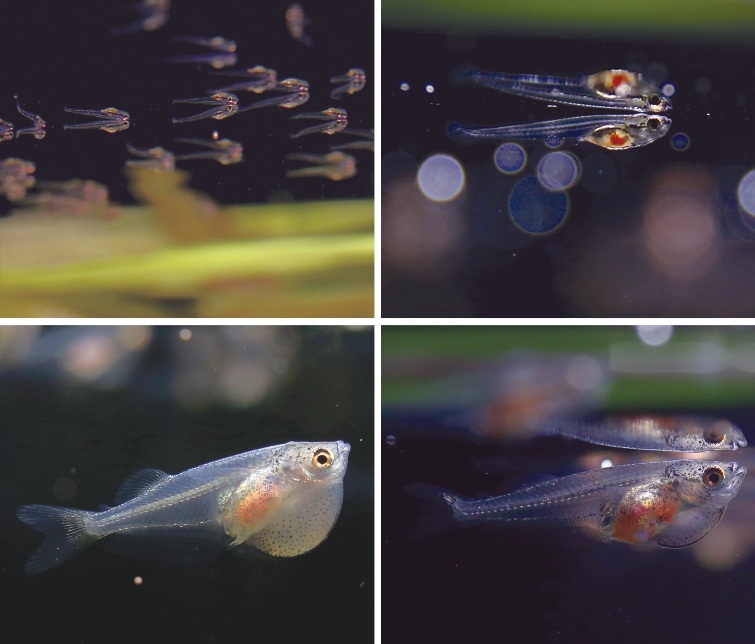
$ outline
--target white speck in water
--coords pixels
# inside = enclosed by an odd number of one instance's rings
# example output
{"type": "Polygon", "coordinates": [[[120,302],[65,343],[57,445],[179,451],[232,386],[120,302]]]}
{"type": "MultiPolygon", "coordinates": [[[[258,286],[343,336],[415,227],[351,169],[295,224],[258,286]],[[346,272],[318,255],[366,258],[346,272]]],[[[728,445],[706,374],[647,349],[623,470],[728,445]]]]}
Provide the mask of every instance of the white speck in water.
{"type": "Polygon", "coordinates": [[[402,82],[401,84],[400,82],[399,89],[402,91],[406,92],[410,90],[410,84],[406,82],[402,82]]]}
{"type": "Polygon", "coordinates": [[[425,91],[429,94],[430,94],[434,93],[435,89],[433,85],[431,84],[427,84],[425,87],[425,91]]]}
{"type": "Polygon", "coordinates": [[[385,443],[390,446],[394,446],[396,443],[396,437],[392,435],[388,435],[385,439],[385,443]]]}

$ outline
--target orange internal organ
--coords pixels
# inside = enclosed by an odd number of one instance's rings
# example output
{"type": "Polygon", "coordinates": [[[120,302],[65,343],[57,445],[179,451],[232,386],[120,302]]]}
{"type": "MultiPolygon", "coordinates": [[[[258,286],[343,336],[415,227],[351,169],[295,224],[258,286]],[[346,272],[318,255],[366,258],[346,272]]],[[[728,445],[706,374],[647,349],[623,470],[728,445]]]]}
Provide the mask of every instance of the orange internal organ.
{"type": "Polygon", "coordinates": [[[264,483],[250,489],[239,498],[234,513],[234,518],[237,524],[248,527],[256,526],[265,521],[269,515],[281,505],[281,496],[275,486],[264,483]]]}
{"type": "Polygon", "coordinates": [[[590,75],[587,80],[587,86],[601,96],[612,97],[624,97],[630,94],[638,85],[638,76],[625,70],[608,70],[590,75]]]}
{"type": "Polygon", "coordinates": [[[609,136],[610,143],[614,147],[622,147],[626,145],[629,139],[629,136],[619,131],[613,131],[609,136]]]}
{"type": "Polygon", "coordinates": [[[650,541],[665,527],[671,523],[683,505],[675,490],[671,484],[666,484],[659,487],[646,488],[630,491],[621,501],[614,518],[611,528],[612,537],[619,541],[638,544],[650,541]]]}

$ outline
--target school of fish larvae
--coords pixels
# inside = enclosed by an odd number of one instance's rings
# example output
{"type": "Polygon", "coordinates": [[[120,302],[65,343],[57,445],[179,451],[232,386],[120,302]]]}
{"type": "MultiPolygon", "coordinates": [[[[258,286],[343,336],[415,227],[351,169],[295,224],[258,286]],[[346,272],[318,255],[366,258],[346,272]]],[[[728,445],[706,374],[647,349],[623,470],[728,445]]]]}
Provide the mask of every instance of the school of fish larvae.
{"type": "Polygon", "coordinates": [[[25,505],[18,508],[17,518],[46,535],[45,540],[29,559],[25,568],[28,573],[38,573],[60,564],[101,538],[114,534],[172,537],[178,534],[219,542],[227,547],[248,546],[277,557],[293,557],[313,549],[328,536],[339,515],[343,497],[343,479],[347,467],[350,445],[340,440],[332,442],[290,442],[247,452],[208,463],[174,475],[155,469],[138,470],[122,484],[116,496],[116,505],[99,511],[90,511],[43,505],[25,505]]]}
{"type": "MultiPolygon", "coordinates": [[[[279,79],[277,70],[257,65],[243,69],[233,68],[238,62],[237,42],[220,36],[172,36],[171,42],[212,50],[208,52],[169,56],[163,60],[169,63],[212,67],[215,71],[210,74],[244,79],[205,92],[204,96],[173,99],[174,104],[203,105],[209,108],[184,116],[172,117],[174,126],[210,119],[219,121],[247,111],[270,107],[291,110],[310,100],[310,82],[299,78],[279,79]],[[237,94],[240,90],[255,94],[270,93],[271,97],[241,105],[237,94]]],[[[294,152],[286,155],[287,160],[307,165],[285,171],[288,178],[320,177],[339,182],[357,174],[357,158],[347,151],[362,150],[374,153],[374,131],[348,127],[348,113],[344,108],[332,107],[295,114],[292,119],[309,119],[320,122],[288,135],[292,139],[315,134],[356,137],[346,142],[329,146],[328,153],[294,152]]],[[[36,163],[11,156],[0,161],[0,196],[27,206],[42,205],[49,209],[67,209],[93,202],[92,195],[81,198],[78,194],[81,181],[46,182],[51,189],[26,196],[36,183],[36,163]]],[[[211,140],[195,137],[174,138],[175,143],[198,146],[202,149],[177,154],[160,146],[141,148],[127,141],[125,149],[137,158],[126,160],[125,165],[149,168],[157,172],[172,172],[179,161],[212,160],[224,166],[240,163],[244,160],[243,143],[223,138],[215,131],[211,140]]],[[[81,122],[63,124],[66,131],[99,130],[112,135],[127,130],[133,125],[130,113],[117,107],[83,108],[64,106],[64,112],[89,119],[81,122]]],[[[130,6],[141,15],[131,23],[111,30],[113,37],[160,29],[169,21],[170,0],[142,0],[130,6]]],[[[0,118],[0,143],[12,141],[24,134],[41,142],[47,135],[47,120],[22,107],[18,94],[14,96],[18,113],[30,122],[30,126],[17,129],[12,122],[0,118]]],[[[364,89],[367,79],[364,69],[352,68],[329,78],[335,86],[330,93],[331,100],[341,100],[364,89]]],[[[299,3],[289,5],[285,15],[286,26],[292,38],[309,47],[314,43],[303,29],[309,20],[299,3]]],[[[109,194],[106,186],[87,182],[96,186],[96,203],[108,202],[109,194]]]]}

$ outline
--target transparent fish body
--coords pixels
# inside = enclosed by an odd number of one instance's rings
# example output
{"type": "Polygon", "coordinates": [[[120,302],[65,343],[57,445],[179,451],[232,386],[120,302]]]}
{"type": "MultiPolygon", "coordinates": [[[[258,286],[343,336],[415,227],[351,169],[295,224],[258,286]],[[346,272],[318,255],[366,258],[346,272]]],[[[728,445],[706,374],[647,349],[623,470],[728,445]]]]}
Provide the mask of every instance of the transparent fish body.
{"type": "Polygon", "coordinates": [[[17,138],[22,134],[27,134],[33,136],[35,139],[40,140],[44,139],[46,135],[46,122],[41,116],[34,114],[22,108],[18,100],[18,96],[14,96],[18,112],[23,116],[31,121],[32,125],[30,127],[19,129],[16,132],[15,137],[17,138]]]}
{"type": "Polygon", "coordinates": [[[364,139],[330,146],[330,151],[357,150],[364,150],[374,152],[374,129],[366,130],[346,127],[348,128],[341,131],[341,134],[351,135],[364,139]]]}
{"type": "Polygon", "coordinates": [[[326,122],[316,125],[310,126],[290,135],[291,138],[297,138],[309,134],[320,133],[328,135],[332,135],[342,131],[348,126],[348,116],[347,111],[339,108],[332,107],[318,112],[313,112],[299,113],[291,117],[293,119],[309,119],[325,121],[326,122]]]}
{"type": "Polygon", "coordinates": [[[133,10],[139,12],[139,17],[130,23],[122,26],[115,27],[110,30],[112,35],[118,36],[142,32],[148,32],[156,30],[165,25],[169,21],[171,4],[170,0],[140,0],[142,1],[125,7],[133,10]]]}
{"type": "Polygon", "coordinates": [[[607,70],[586,76],[576,77],[564,77],[471,70],[462,74],[461,79],[514,95],[552,103],[604,109],[659,113],[671,109],[671,101],[663,95],[653,83],[644,78],[642,74],[625,70],[607,70]]]}
{"type": "Polygon", "coordinates": [[[304,153],[291,153],[286,155],[287,160],[301,161],[312,165],[286,171],[286,177],[290,178],[311,177],[323,177],[334,181],[338,181],[350,178],[356,175],[357,169],[357,162],[354,157],[339,151],[324,154],[304,153]]]}
{"type": "Polygon", "coordinates": [[[237,43],[233,40],[224,38],[220,36],[208,37],[180,36],[172,36],[171,41],[176,42],[187,43],[214,50],[220,52],[229,53],[233,53],[237,51],[237,43]]]}
{"type": "Polygon", "coordinates": [[[579,526],[605,541],[616,541],[634,544],[653,544],[670,548],[685,547],[703,538],[720,520],[728,504],[737,493],[746,473],[746,468],[734,462],[691,460],[667,461],[629,464],[582,472],[523,489],[506,495],[476,500],[462,498],[447,492],[440,493],[440,499],[452,509],[454,523],[465,525],[485,524],[515,521],[541,521],[579,526]]]}
{"type": "Polygon", "coordinates": [[[101,109],[84,109],[64,107],[64,111],[69,113],[93,117],[98,120],[88,122],[73,124],[64,124],[64,130],[98,129],[112,134],[129,128],[131,124],[130,115],[128,112],[112,107],[101,109]]]}
{"type": "Polygon", "coordinates": [[[150,148],[140,148],[127,144],[127,149],[131,154],[141,159],[130,159],[126,161],[126,166],[131,166],[146,167],[159,172],[169,172],[175,170],[175,155],[171,152],[163,148],[158,146],[150,148]]]}
{"type": "Polygon", "coordinates": [[[190,104],[211,105],[210,109],[201,112],[190,116],[178,118],[171,118],[174,124],[191,122],[208,118],[220,120],[233,116],[238,110],[238,98],[235,94],[224,92],[216,92],[210,96],[195,98],[182,98],[173,100],[173,104],[183,103],[190,104]]]}
{"type": "Polygon", "coordinates": [[[312,46],[313,42],[311,38],[304,32],[305,26],[310,23],[310,19],[305,15],[302,5],[298,3],[293,3],[287,9],[285,13],[285,18],[286,26],[291,37],[307,46],[312,46]]]}
{"type": "Polygon", "coordinates": [[[339,514],[343,495],[342,481],[346,470],[350,446],[342,441],[328,442],[292,442],[251,451],[208,463],[175,475],[152,469],[140,470],[127,479],[118,492],[115,507],[96,512],[41,505],[26,505],[18,508],[17,517],[26,524],[45,533],[46,539],[25,566],[28,573],[37,573],[62,563],[96,540],[114,534],[172,537],[185,535],[218,541],[229,547],[246,544],[273,556],[292,557],[311,550],[327,537],[339,514]]]}
{"type": "Polygon", "coordinates": [[[14,127],[12,123],[0,119],[0,142],[9,141],[14,138],[14,127]]]}
{"type": "Polygon", "coordinates": [[[238,61],[237,53],[215,52],[210,53],[181,55],[170,56],[163,59],[167,62],[181,64],[207,65],[215,69],[220,69],[236,65],[238,61]]]}
{"type": "Polygon", "coordinates": [[[588,442],[612,447],[645,450],[687,452],[734,450],[746,446],[747,442],[741,429],[728,420],[699,416],[639,416],[641,417],[611,418],[595,423],[568,422],[550,422],[537,428],[541,434],[559,434],[588,442]]]}
{"type": "Polygon", "coordinates": [[[545,140],[550,145],[558,145],[569,138],[582,142],[588,142],[608,150],[630,149],[647,145],[663,137],[668,131],[671,125],[671,119],[661,115],[635,114],[617,114],[615,115],[595,115],[557,119],[530,123],[491,127],[470,126],[466,127],[456,124],[450,124],[448,130],[451,135],[471,140],[486,139],[518,140],[537,139],[545,140]]]}
{"type": "Polygon", "coordinates": [[[246,78],[247,80],[229,85],[219,89],[210,90],[211,93],[220,92],[231,92],[244,90],[249,92],[260,93],[275,88],[278,82],[276,70],[259,65],[242,70],[230,70],[223,72],[213,72],[217,75],[232,76],[246,78]]]}
{"type": "Polygon", "coordinates": [[[366,74],[364,70],[359,68],[352,68],[342,75],[331,77],[330,82],[339,84],[339,86],[333,89],[330,94],[331,98],[336,99],[340,98],[343,94],[351,95],[360,91],[366,86],[366,74]]]}
{"type": "Polygon", "coordinates": [[[198,138],[184,138],[175,140],[179,143],[184,143],[201,146],[208,149],[201,151],[188,153],[174,156],[174,161],[192,160],[201,159],[213,160],[223,165],[232,165],[243,161],[243,145],[239,142],[228,139],[212,140],[206,140],[198,138]]]}
{"type": "Polygon", "coordinates": [[[284,94],[281,96],[273,97],[261,100],[238,109],[238,113],[265,107],[279,107],[289,109],[300,106],[309,100],[309,83],[305,80],[293,78],[289,78],[278,82],[267,90],[284,94]]]}

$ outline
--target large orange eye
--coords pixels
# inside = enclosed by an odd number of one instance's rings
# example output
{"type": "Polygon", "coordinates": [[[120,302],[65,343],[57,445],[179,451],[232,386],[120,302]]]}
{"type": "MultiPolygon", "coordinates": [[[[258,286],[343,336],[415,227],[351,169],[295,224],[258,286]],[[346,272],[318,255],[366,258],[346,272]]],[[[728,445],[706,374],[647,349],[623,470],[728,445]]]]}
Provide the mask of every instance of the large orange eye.
{"type": "Polygon", "coordinates": [[[725,429],[721,423],[716,423],[704,430],[703,436],[706,442],[714,444],[721,444],[726,438],[726,433],[725,429]]]}
{"type": "Polygon", "coordinates": [[[724,482],[725,478],[725,474],[723,470],[716,466],[712,466],[705,469],[702,476],[702,481],[705,486],[712,489],[719,488],[724,482]]]}
{"type": "Polygon", "coordinates": [[[315,451],[312,458],[312,462],[313,466],[319,469],[324,469],[328,467],[332,464],[333,460],[333,456],[331,452],[326,449],[322,448],[315,451]]]}

